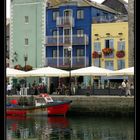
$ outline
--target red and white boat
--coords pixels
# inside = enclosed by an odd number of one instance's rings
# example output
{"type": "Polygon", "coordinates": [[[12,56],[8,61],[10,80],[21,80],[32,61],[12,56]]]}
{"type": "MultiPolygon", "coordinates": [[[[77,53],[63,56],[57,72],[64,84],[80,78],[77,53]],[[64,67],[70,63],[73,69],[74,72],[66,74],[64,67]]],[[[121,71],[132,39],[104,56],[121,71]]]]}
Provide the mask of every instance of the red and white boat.
{"type": "Polygon", "coordinates": [[[6,109],[6,113],[7,115],[18,116],[24,116],[41,115],[63,115],[65,116],[70,107],[70,103],[73,101],[69,100],[61,101],[57,100],[53,100],[48,94],[41,94],[38,96],[34,96],[34,105],[19,105],[19,101],[17,100],[11,100],[10,104],[7,105],[6,109]]]}

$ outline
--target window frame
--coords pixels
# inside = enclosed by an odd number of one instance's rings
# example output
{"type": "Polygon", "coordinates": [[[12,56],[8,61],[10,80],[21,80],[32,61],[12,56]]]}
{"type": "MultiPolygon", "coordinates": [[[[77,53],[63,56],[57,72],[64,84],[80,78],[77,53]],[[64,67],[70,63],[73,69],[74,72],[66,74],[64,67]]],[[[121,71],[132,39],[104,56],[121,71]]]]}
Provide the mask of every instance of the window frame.
{"type": "Polygon", "coordinates": [[[84,10],[82,9],[78,9],[77,12],[77,19],[84,19],[84,10]]]}
{"type": "Polygon", "coordinates": [[[52,49],[52,58],[57,58],[57,50],[56,49],[52,49]],[[54,55],[55,52],[55,57],[54,55]]]}
{"type": "Polygon", "coordinates": [[[99,41],[95,41],[93,45],[94,45],[94,51],[99,52],[97,51],[101,51],[101,42],[99,41]],[[98,42],[98,45],[99,49],[96,49],[95,44],[97,44],[98,42]]]}
{"type": "Polygon", "coordinates": [[[29,24],[29,16],[24,16],[24,18],[25,24],[29,24]]]}
{"type": "Polygon", "coordinates": [[[77,29],[77,35],[78,37],[83,37],[84,36],[84,29],[77,29]],[[78,32],[80,32],[78,33],[78,32]],[[80,34],[79,34],[80,33],[80,34]]]}
{"type": "Polygon", "coordinates": [[[117,61],[117,66],[118,70],[125,68],[125,60],[124,59],[120,59],[118,60],[117,61]],[[119,67],[120,63],[119,65],[119,61],[121,63],[121,67],[119,67]],[[123,66],[123,64],[124,64],[124,65],[123,66]]]}
{"type": "Polygon", "coordinates": [[[59,18],[59,11],[57,10],[55,11],[53,11],[52,18],[53,21],[56,21],[57,19],[58,16],[59,18]]]}
{"type": "Polygon", "coordinates": [[[111,48],[113,49],[114,47],[114,39],[105,39],[105,47],[103,48],[111,48]],[[106,44],[107,44],[106,41],[110,41],[108,43],[109,46],[107,47],[106,44]],[[111,47],[111,40],[113,44],[111,47]]]}
{"type": "Polygon", "coordinates": [[[113,69],[109,69],[109,70],[114,70],[114,66],[114,60],[105,60],[104,63],[106,69],[108,69],[108,67],[110,67],[110,65],[109,63],[109,66],[107,66],[106,65],[107,61],[108,63],[111,62],[113,63],[113,65],[112,67],[113,69]]]}
{"type": "Polygon", "coordinates": [[[24,41],[24,46],[29,46],[29,38],[25,38],[24,41]]]}
{"type": "Polygon", "coordinates": [[[118,44],[117,44],[117,49],[119,52],[121,50],[125,51],[125,48],[126,46],[125,46],[125,41],[118,41],[118,44]],[[124,45],[124,47],[122,47],[124,45]],[[123,43],[124,43],[124,44],[123,43]],[[121,45],[120,44],[121,44],[121,45]],[[120,46],[119,45],[120,45],[120,46]],[[121,49],[120,49],[121,48],[121,49]]]}

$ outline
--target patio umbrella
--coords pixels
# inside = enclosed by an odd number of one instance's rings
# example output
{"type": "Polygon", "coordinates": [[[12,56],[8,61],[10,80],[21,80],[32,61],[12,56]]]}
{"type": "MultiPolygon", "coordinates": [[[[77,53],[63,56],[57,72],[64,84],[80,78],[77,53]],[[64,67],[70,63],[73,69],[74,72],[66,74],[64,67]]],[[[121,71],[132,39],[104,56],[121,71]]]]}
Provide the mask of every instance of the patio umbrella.
{"type": "Polygon", "coordinates": [[[11,68],[6,68],[6,76],[9,77],[24,77],[24,75],[26,72],[19,70],[11,68]]]}
{"type": "Polygon", "coordinates": [[[50,67],[44,67],[42,68],[38,68],[34,70],[32,70],[28,72],[27,71],[24,75],[24,77],[36,77],[34,76],[38,77],[36,76],[43,77],[68,77],[69,76],[69,72],[67,71],[56,68],[50,67]]]}
{"type": "Polygon", "coordinates": [[[113,71],[111,70],[110,70],[98,67],[92,66],[88,67],[82,68],[76,70],[72,70],[71,72],[71,76],[106,76],[113,71]]]}
{"type": "Polygon", "coordinates": [[[110,76],[126,76],[124,75],[129,76],[130,74],[130,76],[134,75],[134,67],[129,67],[131,68],[126,68],[119,70],[113,71],[113,72],[108,75],[110,76]]]}

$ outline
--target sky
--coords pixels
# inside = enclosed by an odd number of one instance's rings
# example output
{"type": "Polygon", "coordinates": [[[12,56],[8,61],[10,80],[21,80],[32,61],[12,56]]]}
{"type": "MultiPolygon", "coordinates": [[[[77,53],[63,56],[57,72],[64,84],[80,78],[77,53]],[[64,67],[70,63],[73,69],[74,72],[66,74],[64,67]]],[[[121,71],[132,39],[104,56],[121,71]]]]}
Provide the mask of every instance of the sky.
{"type": "MultiPolygon", "coordinates": [[[[6,17],[9,18],[10,18],[10,0],[6,0],[6,17]]],[[[92,0],[99,3],[101,3],[105,0],[92,0]]],[[[124,0],[127,2],[128,2],[128,0],[124,0]]]]}

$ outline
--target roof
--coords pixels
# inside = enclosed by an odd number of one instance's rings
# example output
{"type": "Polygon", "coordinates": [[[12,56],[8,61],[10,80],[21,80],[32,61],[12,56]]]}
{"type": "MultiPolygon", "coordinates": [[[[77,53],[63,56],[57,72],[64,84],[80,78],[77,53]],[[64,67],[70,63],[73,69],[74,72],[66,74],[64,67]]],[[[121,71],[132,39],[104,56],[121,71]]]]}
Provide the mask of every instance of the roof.
{"type": "MultiPolygon", "coordinates": [[[[123,4],[128,4],[126,1],[122,0],[117,0],[123,4]]],[[[106,1],[108,0],[104,0],[102,3],[102,4],[106,1]]]]}
{"type": "Polygon", "coordinates": [[[63,0],[63,2],[60,2],[59,0],[59,2],[55,4],[50,7],[48,7],[48,9],[57,8],[60,6],[67,4],[74,4],[80,7],[86,7],[90,6],[100,9],[113,13],[118,13],[116,11],[106,6],[92,1],[86,0],[63,0]]]}
{"type": "MultiPolygon", "coordinates": [[[[128,14],[128,3],[126,1],[122,0],[112,0],[112,2],[116,1],[114,2],[120,2],[124,7],[124,8],[128,14]]],[[[113,4],[111,4],[110,0],[104,0],[102,3],[102,5],[106,5],[106,6],[111,8],[114,9],[115,11],[116,7],[116,5],[114,5],[115,7],[113,8],[113,7],[112,8],[113,4]],[[109,4],[110,2],[110,6],[109,4]]]]}

